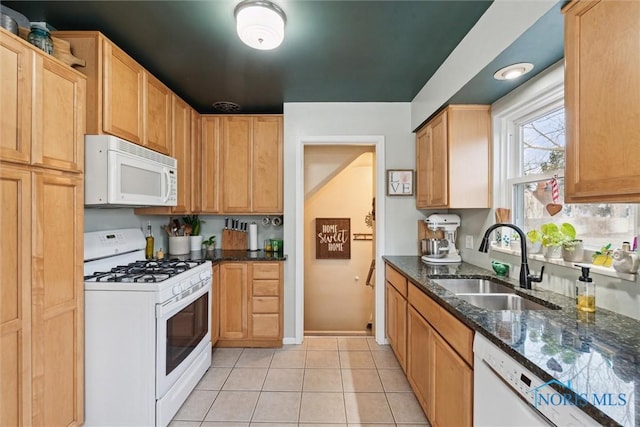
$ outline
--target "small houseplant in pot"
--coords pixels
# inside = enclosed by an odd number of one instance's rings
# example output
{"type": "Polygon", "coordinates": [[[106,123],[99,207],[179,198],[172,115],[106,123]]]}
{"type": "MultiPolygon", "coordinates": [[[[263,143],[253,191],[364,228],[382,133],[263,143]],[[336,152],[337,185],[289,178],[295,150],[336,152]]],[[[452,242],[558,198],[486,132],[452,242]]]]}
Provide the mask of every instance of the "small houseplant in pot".
{"type": "Polygon", "coordinates": [[[542,235],[539,230],[534,230],[527,231],[526,237],[527,237],[526,241],[528,253],[532,254],[536,254],[541,252],[542,248],[542,235]]]}
{"type": "Polygon", "coordinates": [[[182,218],[185,225],[185,234],[190,235],[190,247],[191,251],[198,251],[202,249],[203,240],[203,236],[200,235],[201,226],[205,221],[199,219],[198,215],[188,215],[182,218]]]}
{"type": "Polygon", "coordinates": [[[203,245],[204,245],[206,250],[208,251],[212,251],[215,249],[216,237],[214,234],[207,239],[203,241],[203,245]]]}
{"type": "Polygon", "coordinates": [[[583,241],[580,239],[576,239],[576,229],[569,223],[564,223],[560,226],[560,230],[563,236],[562,247],[562,258],[568,262],[581,262],[584,256],[584,250],[583,241]]]}
{"type": "Polygon", "coordinates": [[[541,239],[543,250],[543,255],[547,258],[560,258],[562,255],[561,248],[562,244],[565,239],[563,234],[555,223],[546,223],[542,225],[540,230],[541,234],[541,239]]]}

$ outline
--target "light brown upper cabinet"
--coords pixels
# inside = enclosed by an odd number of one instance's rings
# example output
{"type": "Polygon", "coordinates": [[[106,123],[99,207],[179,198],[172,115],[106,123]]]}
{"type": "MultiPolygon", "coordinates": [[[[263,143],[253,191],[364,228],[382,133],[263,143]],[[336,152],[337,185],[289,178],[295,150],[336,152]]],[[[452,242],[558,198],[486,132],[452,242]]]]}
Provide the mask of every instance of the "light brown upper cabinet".
{"type": "Polygon", "coordinates": [[[565,15],[565,101],[567,130],[566,135],[565,202],[640,202],[640,1],[574,1],[562,8],[565,15]]]}
{"type": "Polygon", "coordinates": [[[183,214],[194,212],[192,203],[200,203],[195,199],[200,197],[198,180],[194,179],[192,170],[194,163],[198,171],[200,163],[196,164],[192,150],[193,127],[197,124],[197,113],[184,101],[172,94],[171,99],[171,114],[170,129],[171,141],[169,155],[176,158],[178,167],[177,178],[177,204],[173,207],[147,207],[134,209],[134,213],[138,215],[160,215],[183,214]],[[194,184],[196,187],[194,192],[194,184]]]}
{"type": "Polygon", "coordinates": [[[200,169],[200,176],[194,174],[194,178],[199,180],[201,184],[201,213],[220,213],[220,159],[221,117],[213,116],[201,116],[201,144],[197,164],[200,169]]]}
{"type": "Polygon", "coordinates": [[[144,73],[144,85],[146,97],[144,95],[144,135],[143,144],[150,149],[169,155],[171,146],[171,124],[172,92],[163,84],[149,73],[144,73]]]}
{"type": "Polygon", "coordinates": [[[191,108],[186,103],[176,96],[172,96],[172,109],[173,113],[172,130],[172,144],[171,155],[177,159],[178,168],[177,179],[177,192],[178,198],[176,206],[172,208],[172,213],[187,213],[191,211],[191,125],[191,108]]]}
{"type": "Polygon", "coordinates": [[[51,56],[33,50],[27,42],[4,31],[0,35],[0,55],[3,81],[0,91],[2,126],[0,126],[0,156],[2,160],[73,172],[82,172],[84,163],[85,103],[86,81],[84,76],[51,56]]]}
{"type": "MultiPolygon", "coordinates": [[[[144,69],[123,51],[105,38],[101,38],[102,54],[102,114],[103,122],[102,131],[115,135],[132,142],[143,145],[143,91],[144,69]]],[[[93,121],[89,118],[87,122],[100,120],[94,115],[93,121]]]]}
{"type": "Polygon", "coordinates": [[[226,213],[244,213],[281,214],[283,209],[283,165],[282,116],[221,116],[221,125],[222,176],[221,181],[222,211],[226,213]]]}
{"type": "Polygon", "coordinates": [[[416,205],[417,209],[447,208],[489,208],[491,203],[491,191],[490,168],[491,164],[490,125],[490,105],[454,105],[446,108],[417,131],[416,138],[416,205]]]}
{"type": "Polygon", "coordinates": [[[80,70],[88,77],[87,90],[87,134],[111,134],[170,156],[171,140],[171,107],[172,92],[162,83],[101,33],[94,31],[55,31],[55,36],[70,42],[74,55],[85,60],[87,65],[80,70]]]}
{"type": "Polygon", "coordinates": [[[2,83],[0,87],[0,109],[1,113],[0,138],[0,159],[5,160],[29,164],[31,159],[31,113],[32,109],[31,100],[33,65],[35,54],[32,49],[21,40],[7,31],[0,30],[0,64],[2,64],[2,83]]]}
{"type": "Polygon", "coordinates": [[[252,158],[251,154],[253,134],[253,118],[249,116],[235,116],[222,118],[222,160],[223,164],[222,177],[222,204],[224,212],[235,213],[252,212],[251,196],[252,170],[252,158]]]}

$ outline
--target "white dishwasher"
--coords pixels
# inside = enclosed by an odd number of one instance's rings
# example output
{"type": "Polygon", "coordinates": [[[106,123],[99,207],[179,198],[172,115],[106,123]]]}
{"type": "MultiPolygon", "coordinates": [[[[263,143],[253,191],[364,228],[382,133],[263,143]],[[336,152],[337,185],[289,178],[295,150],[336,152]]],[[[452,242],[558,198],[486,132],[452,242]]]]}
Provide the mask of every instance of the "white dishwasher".
{"type": "Polygon", "coordinates": [[[474,426],[483,427],[514,427],[519,426],[526,427],[555,425],[562,426],[594,426],[599,424],[578,408],[570,406],[563,406],[561,410],[549,405],[540,405],[534,408],[534,394],[531,390],[536,389],[540,392],[546,388],[552,392],[552,388],[534,375],[486,338],[476,333],[474,341],[474,426]]]}

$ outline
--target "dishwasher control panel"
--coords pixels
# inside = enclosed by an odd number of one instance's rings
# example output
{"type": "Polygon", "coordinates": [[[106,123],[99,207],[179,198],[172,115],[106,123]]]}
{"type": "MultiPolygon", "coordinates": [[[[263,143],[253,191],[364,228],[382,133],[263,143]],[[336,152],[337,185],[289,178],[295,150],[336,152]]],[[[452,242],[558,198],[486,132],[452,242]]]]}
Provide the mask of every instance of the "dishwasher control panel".
{"type": "Polygon", "coordinates": [[[594,420],[575,405],[558,405],[548,404],[539,398],[540,395],[545,396],[552,395],[562,399],[562,395],[545,382],[534,375],[527,369],[483,336],[476,334],[474,340],[474,369],[480,369],[487,368],[523,400],[547,419],[552,424],[566,426],[591,426],[597,424],[594,420]]]}

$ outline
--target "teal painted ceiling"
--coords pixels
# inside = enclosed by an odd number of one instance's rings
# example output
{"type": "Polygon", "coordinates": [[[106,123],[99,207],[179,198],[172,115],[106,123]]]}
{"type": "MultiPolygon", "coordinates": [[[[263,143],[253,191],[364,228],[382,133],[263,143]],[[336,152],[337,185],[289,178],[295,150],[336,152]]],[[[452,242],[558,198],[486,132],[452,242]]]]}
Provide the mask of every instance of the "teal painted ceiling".
{"type": "MultiPolygon", "coordinates": [[[[59,30],[99,30],[201,113],[215,113],[212,102],[227,101],[239,104],[243,113],[280,113],[284,102],[410,102],[491,4],[491,1],[474,0],[384,1],[275,0],[287,15],[284,44],[272,51],[258,51],[245,46],[236,36],[233,10],[239,0],[133,1],[3,1],[2,4],[22,13],[31,21],[45,21],[59,30]]],[[[562,17],[557,6],[539,21],[549,21],[536,31],[537,24],[521,37],[522,41],[513,52],[505,51],[499,60],[509,62],[513,58],[539,58],[542,64],[551,64],[562,57],[562,17]]],[[[492,63],[453,98],[457,102],[491,102],[504,94],[505,86],[481,77],[499,64],[492,63]]],[[[547,66],[536,66],[538,72],[547,66]]]]}

